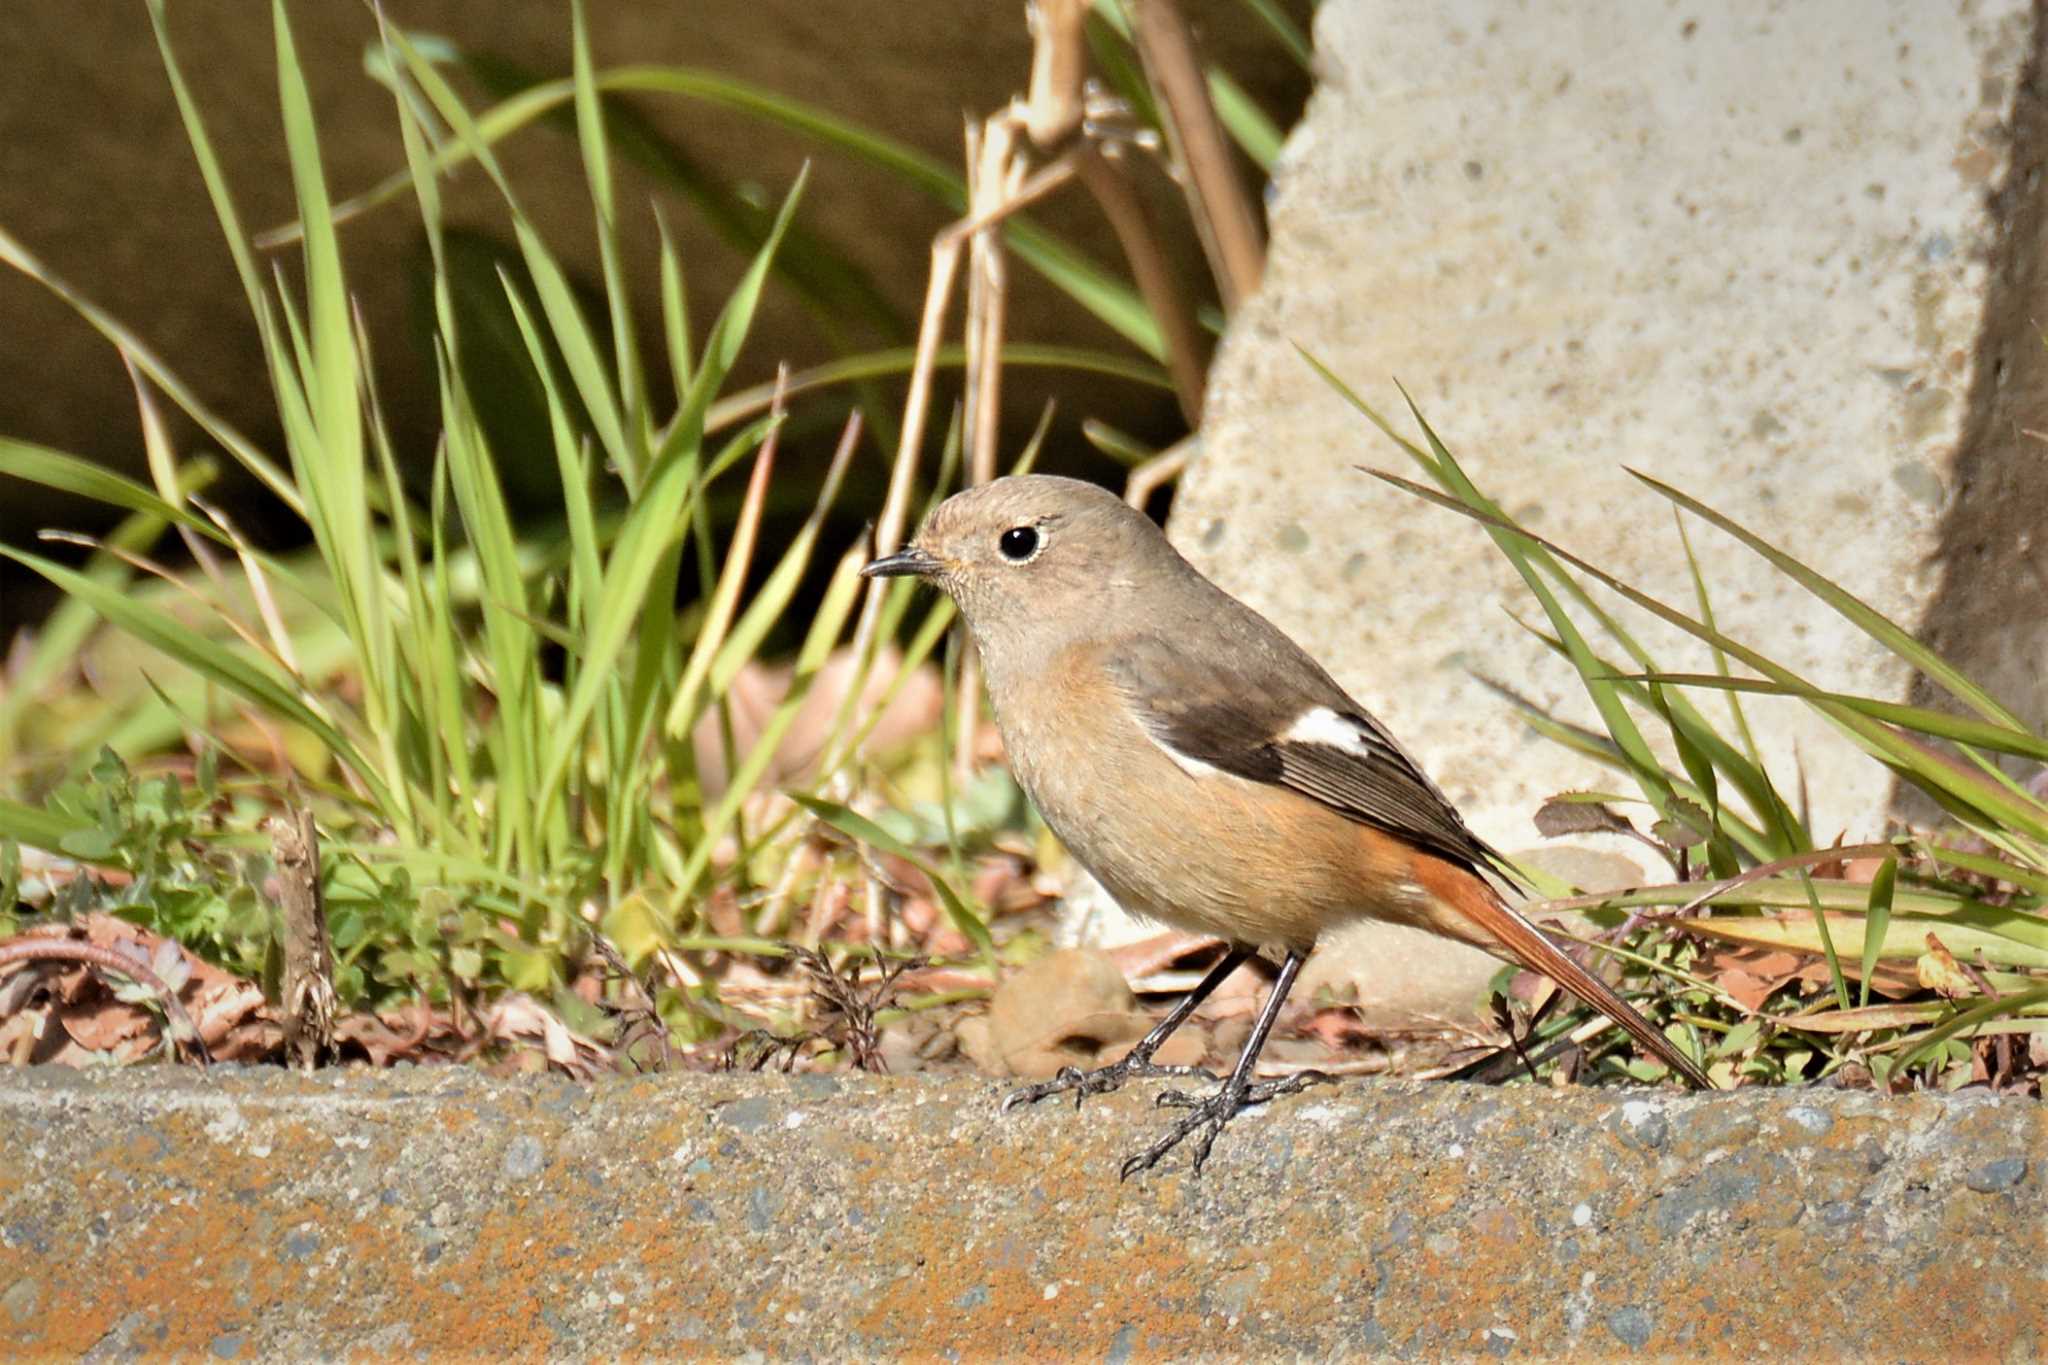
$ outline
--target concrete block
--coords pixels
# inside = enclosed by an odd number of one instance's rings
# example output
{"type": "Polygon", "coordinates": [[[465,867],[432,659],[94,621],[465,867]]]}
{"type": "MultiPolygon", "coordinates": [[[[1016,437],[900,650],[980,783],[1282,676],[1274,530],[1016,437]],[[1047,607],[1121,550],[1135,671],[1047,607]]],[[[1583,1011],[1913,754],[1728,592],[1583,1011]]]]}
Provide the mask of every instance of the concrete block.
{"type": "MultiPolygon", "coordinates": [[[[1484,838],[1511,849],[1533,841],[1532,812],[1552,792],[1619,780],[1535,737],[1471,675],[1484,673],[1575,719],[1593,719],[1573,674],[1508,617],[1541,614],[1479,528],[1368,479],[1354,465],[1415,470],[1301,361],[1303,346],[1392,416],[1398,377],[1479,482],[1532,527],[1673,603],[1693,601],[1669,506],[1625,475],[1633,465],[1701,496],[1938,642],[2020,712],[2048,722],[2048,547],[2035,538],[2048,497],[2048,462],[2025,428],[2047,426],[2040,322],[2048,307],[2035,262],[2042,233],[2037,11],[2025,3],[1530,3],[1328,0],[1317,17],[1319,88],[1276,177],[1270,260],[1260,293],[1233,321],[1212,374],[1200,457],[1181,483],[1170,533],[1200,567],[1297,637],[1413,748],[1484,838]]],[[[1916,684],[1892,656],[1717,531],[1695,531],[1721,625],[1828,688],[1902,699],[1916,684]]],[[[1796,703],[1757,703],[1750,712],[1780,783],[1810,790],[1818,834],[1875,835],[1893,808],[1889,777],[1796,703]]],[[[1703,669],[1709,661],[1672,631],[1644,629],[1667,668],[1703,669]]],[[[1356,960],[1369,977],[1377,940],[1365,938],[1356,960]]]]}
{"type": "Polygon", "coordinates": [[[997,1087],[982,1078],[682,1075],[597,1082],[492,1079],[468,1068],[298,1077],[269,1069],[195,1076],[138,1067],[118,1072],[11,1071],[0,1087],[0,1353],[10,1358],[356,1358],[1175,1359],[1807,1357],[1818,1351],[1899,1361],[2036,1358],[2048,1343],[2044,1109],[2036,1100],[1808,1091],[1722,1095],[1380,1083],[1318,1089],[1237,1121],[1198,1180],[1180,1167],[1119,1184],[1115,1164],[1168,1118],[1140,1092],[998,1116],[997,1087]]]}

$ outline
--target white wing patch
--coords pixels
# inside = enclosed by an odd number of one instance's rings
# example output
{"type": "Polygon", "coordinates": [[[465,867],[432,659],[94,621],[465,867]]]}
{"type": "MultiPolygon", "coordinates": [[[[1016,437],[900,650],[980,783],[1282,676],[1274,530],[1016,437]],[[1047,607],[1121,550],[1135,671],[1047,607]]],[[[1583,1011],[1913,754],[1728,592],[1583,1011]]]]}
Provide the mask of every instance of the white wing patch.
{"type": "Polygon", "coordinates": [[[1141,730],[1181,771],[1198,780],[1206,780],[1223,774],[1223,770],[1202,760],[1181,752],[1155,734],[1149,726],[1139,725],[1141,730]]]}
{"type": "Polygon", "coordinates": [[[1326,707],[1315,707],[1301,715],[1282,737],[1283,742],[1324,745],[1342,750],[1362,759],[1373,759],[1384,753],[1383,746],[1376,744],[1369,734],[1362,732],[1357,722],[1326,707]]]}

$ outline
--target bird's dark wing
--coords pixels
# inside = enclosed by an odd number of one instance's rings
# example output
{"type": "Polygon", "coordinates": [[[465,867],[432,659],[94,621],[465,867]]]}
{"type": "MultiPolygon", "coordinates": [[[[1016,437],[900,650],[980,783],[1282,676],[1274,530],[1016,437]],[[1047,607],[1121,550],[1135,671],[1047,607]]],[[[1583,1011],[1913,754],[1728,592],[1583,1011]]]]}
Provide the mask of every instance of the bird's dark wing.
{"type": "Polygon", "coordinates": [[[1390,833],[1459,866],[1517,880],[1503,858],[1471,832],[1449,801],[1382,725],[1346,694],[1314,661],[1261,618],[1252,617],[1263,629],[1232,643],[1253,647],[1201,652],[1162,632],[1130,639],[1106,651],[1104,666],[1152,739],[1173,754],[1244,778],[1289,787],[1359,822],[1390,833]]]}

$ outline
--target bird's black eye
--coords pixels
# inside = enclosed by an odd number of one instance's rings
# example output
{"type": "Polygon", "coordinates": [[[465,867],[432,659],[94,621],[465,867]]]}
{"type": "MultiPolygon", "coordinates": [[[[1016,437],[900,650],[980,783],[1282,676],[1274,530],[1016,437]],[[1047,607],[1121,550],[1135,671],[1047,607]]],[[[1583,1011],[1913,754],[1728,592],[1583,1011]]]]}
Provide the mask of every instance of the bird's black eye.
{"type": "Polygon", "coordinates": [[[1036,528],[1029,526],[1017,526],[1004,531],[999,537],[998,548],[1005,558],[1015,563],[1027,562],[1039,551],[1042,537],[1036,528]]]}

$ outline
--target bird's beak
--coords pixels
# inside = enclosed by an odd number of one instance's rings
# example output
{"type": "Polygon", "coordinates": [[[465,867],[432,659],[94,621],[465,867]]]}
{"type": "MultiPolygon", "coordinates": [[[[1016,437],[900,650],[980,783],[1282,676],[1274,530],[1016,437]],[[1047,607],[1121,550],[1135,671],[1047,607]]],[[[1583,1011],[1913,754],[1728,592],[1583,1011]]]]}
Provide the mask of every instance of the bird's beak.
{"type": "Polygon", "coordinates": [[[869,563],[859,573],[864,578],[895,577],[903,576],[930,577],[940,569],[939,561],[928,552],[913,544],[869,563]]]}

